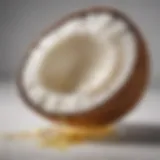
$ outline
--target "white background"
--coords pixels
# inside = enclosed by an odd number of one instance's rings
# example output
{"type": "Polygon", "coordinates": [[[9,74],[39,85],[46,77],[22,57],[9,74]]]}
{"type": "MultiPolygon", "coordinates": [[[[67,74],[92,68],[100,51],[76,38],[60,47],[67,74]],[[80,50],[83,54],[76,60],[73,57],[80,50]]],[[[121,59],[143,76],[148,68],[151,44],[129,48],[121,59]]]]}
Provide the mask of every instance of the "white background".
{"type": "Polygon", "coordinates": [[[107,5],[115,7],[123,11],[135,21],[142,31],[146,39],[152,60],[152,79],[151,83],[152,87],[156,88],[160,88],[160,66],[159,62],[160,58],[159,50],[160,34],[160,0],[0,0],[0,21],[1,19],[0,31],[0,79],[13,78],[17,69],[19,63],[21,59],[24,55],[27,48],[40,34],[44,29],[63,16],[72,11],[82,8],[84,8],[95,5],[107,5]]]}

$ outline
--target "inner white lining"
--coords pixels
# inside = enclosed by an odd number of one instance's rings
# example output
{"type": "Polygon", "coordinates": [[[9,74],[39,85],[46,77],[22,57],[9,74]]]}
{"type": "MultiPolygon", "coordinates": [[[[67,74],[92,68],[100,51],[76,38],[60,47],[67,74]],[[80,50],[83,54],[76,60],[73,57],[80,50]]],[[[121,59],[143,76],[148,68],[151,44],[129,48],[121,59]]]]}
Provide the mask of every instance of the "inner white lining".
{"type": "Polygon", "coordinates": [[[110,15],[104,14],[92,14],[82,19],[72,19],[65,24],[42,39],[38,46],[33,50],[27,61],[26,66],[24,69],[23,78],[23,83],[27,94],[33,103],[48,112],[59,113],[72,113],[81,112],[92,109],[110,98],[124,85],[134,68],[136,57],[136,41],[134,35],[128,28],[127,24],[121,20],[115,19],[110,15]],[[81,71],[81,68],[84,68],[84,74],[80,75],[81,81],[72,87],[71,90],[62,90],[64,89],[63,85],[68,89],[68,84],[72,86],[74,82],[73,77],[76,78],[81,71]],[[43,83],[48,75],[51,83],[43,83]],[[73,69],[77,69],[73,74],[71,74],[73,69]],[[60,90],[56,89],[60,87],[60,90]]]}

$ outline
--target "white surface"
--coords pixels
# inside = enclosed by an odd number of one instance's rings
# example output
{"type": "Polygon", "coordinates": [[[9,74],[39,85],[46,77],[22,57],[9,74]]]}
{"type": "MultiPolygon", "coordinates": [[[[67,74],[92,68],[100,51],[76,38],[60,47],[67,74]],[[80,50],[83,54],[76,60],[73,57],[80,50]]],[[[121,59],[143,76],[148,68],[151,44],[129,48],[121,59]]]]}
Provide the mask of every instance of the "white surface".
{"type": "Polygon", "coordinates": [[[65,151],[61,151],[54,149],[37,149],[29,145],[20,142],[15,144],[16,143],[11,142],[9,143],[3,143],[3,148],[1,145],[0,148],[0,156],[1,160],[54,160],[52,159],[59,160],[76,160],[74,159],[81,160],[86,160],[90,159],[97,160],[159,160],[160,155],[159,148],[155,146],[147,146],[127,145],[113,145],[109,144],[101,145],[103,144],[91,145],[92,144],[75,146],[74,147],[69,149],[65,151]]]}
{"type": "MultiPolygon", "coordinates": [[[[45,125],[48,125],[49,123],[26,107],[17,94],[15,86],[11,84],[1,84],[0,87],[1,88],[0,93],[0,131],[12,131],[20,129],[26,129],[33,128],[45,125]]],[[[159,103],[160,94],[159,92],[151,91],[145,95],[145,96],[139,105],[125,117],[122,121],[123,123],[148,124],[155,125],[155,124],[160,126],[160,101],[159,103]]]]}
{"type": "MultiPolygon", "coordinates": [[[[142,160],[159,160],[160,154],[160,146],[135,145],[129,144],[120,144],[122,145],[110,144],[85,144],[73,147],[68,150],[63,152],[54,149],[50,149],[42,150],[44,149],[39,149],[33,146],[26,142],[25,143],[6,141],[0,141],[0,159],[5,160],[24,160],[33,159],[37,160],[66,159],[70,160],[75,159],[79,160],[84,159],[106,160],[107,158],[110,160],[142,160]]],[[[0,91],[0,133],[5,131],[9,132],[10,131],[16,131],[25,129],[33,129],[38,127],[47,125],[48,123],[28,110],[20,100],[18,96],[15,93],[15,89],[12,85],[7,84],[3,85],[0,85],[1,90],[0,91]]],[[[160,119],[159,115],[160,111],[160,107],[159,100],[160,94],[153,91],[149,93],[139,107],[138,107],[131,113],[125,118],[124,123],[138,123],[149,124],[147,123],[154,124],[160,124],[160,119]]]]}

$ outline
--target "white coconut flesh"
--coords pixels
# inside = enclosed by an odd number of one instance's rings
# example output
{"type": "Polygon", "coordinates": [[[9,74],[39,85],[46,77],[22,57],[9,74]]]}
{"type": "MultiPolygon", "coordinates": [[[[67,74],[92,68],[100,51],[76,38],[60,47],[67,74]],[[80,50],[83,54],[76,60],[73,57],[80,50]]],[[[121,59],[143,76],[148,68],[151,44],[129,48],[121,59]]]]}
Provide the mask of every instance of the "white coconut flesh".
{"type": "Polygon", "coordinates": [[[44,37],[32,51],[26,62],[25,66],[23,70],[22,79],[23,85],[26,93],[31,102],[36,106],[49,113],[67,114],[83,112],[91,110],[97,107],[110,99],[118,91],[123,87],[131,75],[134,69],[136,60],[137,51],[136,38],[134,34],[130,29],[127,23],[121,19],[116,19],[110,14],[100,14],[97,13],[93,14],[89,14],[84,18],[77,18],[69,20],[64,24],[44,37]]]}

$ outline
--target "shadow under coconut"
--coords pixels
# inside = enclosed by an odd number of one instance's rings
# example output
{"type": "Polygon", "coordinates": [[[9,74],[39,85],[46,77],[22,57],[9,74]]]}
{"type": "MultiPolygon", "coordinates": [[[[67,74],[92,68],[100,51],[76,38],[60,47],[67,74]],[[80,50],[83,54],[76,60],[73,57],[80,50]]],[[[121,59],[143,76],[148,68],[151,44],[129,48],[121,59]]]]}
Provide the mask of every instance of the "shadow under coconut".
{"type": "Polygon", "coordinates": [[[155,126],[149,125],[122,125],[118,126],[116,130],[117,130],[115,134],[109,136],[102,140],[98,141],[95,142],[103,145],[107,144],[108,146],[108,143],[115,144],[120,144],[118,145],[124,144],[128,144],[143,145],[141,144],[148,145],[156,145],[160,146],[160,126],[156,125],[155,126]]]}

